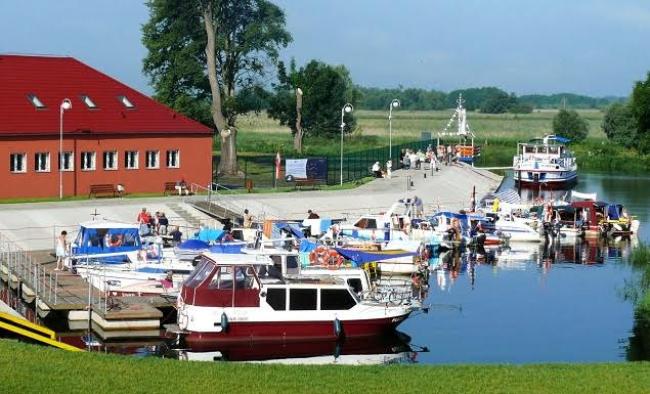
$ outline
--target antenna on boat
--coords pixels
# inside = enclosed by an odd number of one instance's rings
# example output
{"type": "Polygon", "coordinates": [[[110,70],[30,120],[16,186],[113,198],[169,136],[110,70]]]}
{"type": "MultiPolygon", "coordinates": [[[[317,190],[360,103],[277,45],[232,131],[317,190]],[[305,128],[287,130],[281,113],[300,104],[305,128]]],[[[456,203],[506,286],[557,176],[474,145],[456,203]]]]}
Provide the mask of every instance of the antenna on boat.
{"type": "Polygon", "coordinates": [[[90,214],[92,217],[93,222],[96,218],[96,217],[100,215],[100,213],[98,213],[96,208],[95,208],[93,213],[90,214]]]}

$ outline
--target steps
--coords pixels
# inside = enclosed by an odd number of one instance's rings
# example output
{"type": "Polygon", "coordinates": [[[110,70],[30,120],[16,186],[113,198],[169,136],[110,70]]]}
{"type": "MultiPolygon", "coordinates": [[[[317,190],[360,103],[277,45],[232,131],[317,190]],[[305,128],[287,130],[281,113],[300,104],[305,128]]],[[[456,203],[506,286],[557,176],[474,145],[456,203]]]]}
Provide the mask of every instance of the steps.
{"type": "Polygon", "coordinates": [[[184,203],[169,203],[167,206],[192,227],[199,228],[204,220],[205,218],[196,214],[194,209],[191,205],[184,203]]]}

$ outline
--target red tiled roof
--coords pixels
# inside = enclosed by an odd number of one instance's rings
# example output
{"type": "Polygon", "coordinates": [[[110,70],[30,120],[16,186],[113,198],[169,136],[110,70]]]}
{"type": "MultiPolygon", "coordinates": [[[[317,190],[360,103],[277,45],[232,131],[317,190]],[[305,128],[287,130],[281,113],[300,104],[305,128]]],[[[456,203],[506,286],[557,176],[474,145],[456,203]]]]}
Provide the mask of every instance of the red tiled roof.
{"type": "Polygon", "coordinates": [[[0,135],[28,135],[59,134],[59,109],[63,98],[70,98],[73,107],[64,113],[64,133],[87,132],[91,134],[156,133],[185,134],[212,133],[212,129],[182,115],[108,76],[71,57],[28,56],[22,55],[0,55],[0,135]],[[37,109],[28,98],[30,94],[35,95],[47,108],[37,109]],[[82,95],[88,96],[96,105],[97,109],[89,109],[82,100],[82,95]],[[118,98],[124,95],[134,106],[133,110],[126,108],[118,98]]]}

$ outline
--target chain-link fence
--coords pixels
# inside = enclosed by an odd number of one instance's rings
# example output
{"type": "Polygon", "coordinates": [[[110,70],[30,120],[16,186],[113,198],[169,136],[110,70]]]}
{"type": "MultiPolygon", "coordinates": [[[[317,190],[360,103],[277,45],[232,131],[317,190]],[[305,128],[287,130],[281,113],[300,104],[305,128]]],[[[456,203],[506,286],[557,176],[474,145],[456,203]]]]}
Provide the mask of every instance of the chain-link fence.
{"type": "MultiPolygon", "coordinates": [[[[220,157],[216,155],[213,158],[213,183],[229,188],[243,188],[249,186],[253,188],[288,187],[293,187],[296,183],[284,181],[284,159],[300,158],[296,155],[281,158],[283,163],[278,179],[276,179],[275,154],[264,154],[254,156],[238,156],[238,167],[241,172],[240,176],[220,176],[217,172],[220,157]]],[[[340,184],[341,180],[345,183],[355,181],[372,175],[371,168],[374,163],[378,161],[384,170],[386,163],[391,157],[389,146],[384,147],[376,148],[353,152],[344,152],[341,165],[341,156],[321,156],[309,158],[323,158],[327,160],[327,179],[319,180],[328,185],[340,184]]],[[[425,151],[430,145],[434,150],[436,146],[436,140],[422,140],[392,145],[392,169],[394,170],[402,168],[401,158],[405,150],[409,149],[415,151],[420,150],[425,151]]]]}

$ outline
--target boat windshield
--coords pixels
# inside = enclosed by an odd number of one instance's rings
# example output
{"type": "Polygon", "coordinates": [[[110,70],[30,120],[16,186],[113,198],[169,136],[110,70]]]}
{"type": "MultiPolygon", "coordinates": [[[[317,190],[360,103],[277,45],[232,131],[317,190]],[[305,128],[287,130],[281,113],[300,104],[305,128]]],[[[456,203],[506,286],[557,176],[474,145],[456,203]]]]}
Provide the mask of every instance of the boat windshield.
{"type": "Polygon", "coordinates": [[[198,287],[211,273],[213,271],[214,265],[211,261],[203,260],[199,265],[187,279],[184,285],[188,287],[194,288],[198,287]]]}

